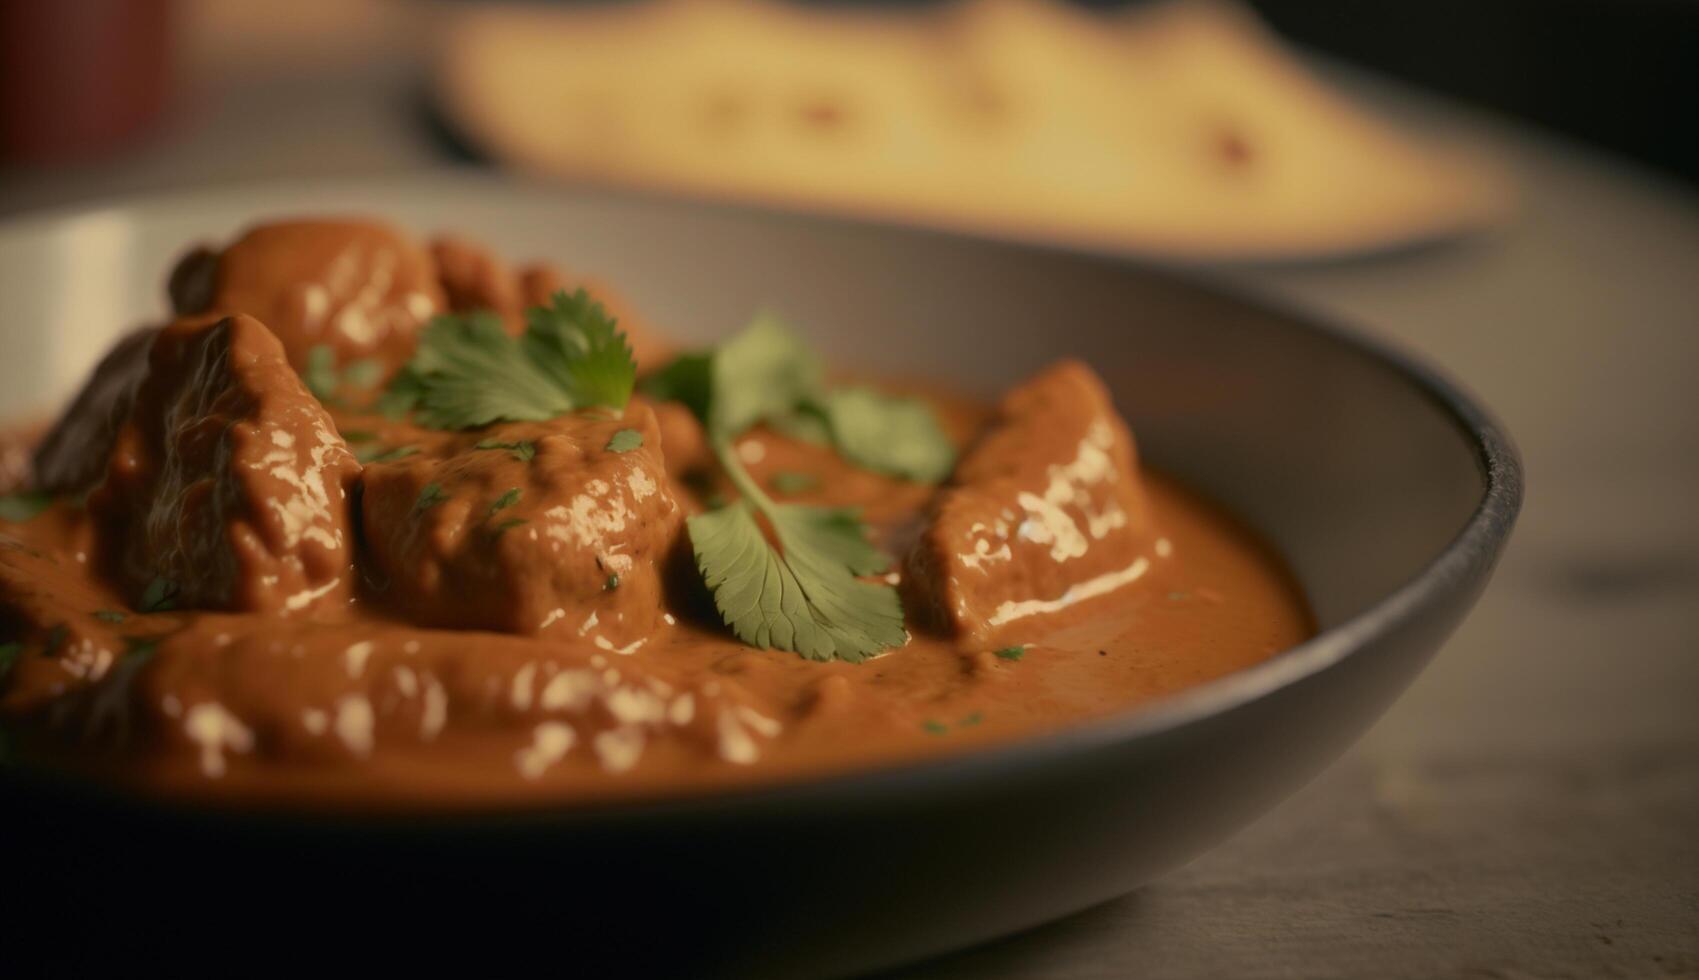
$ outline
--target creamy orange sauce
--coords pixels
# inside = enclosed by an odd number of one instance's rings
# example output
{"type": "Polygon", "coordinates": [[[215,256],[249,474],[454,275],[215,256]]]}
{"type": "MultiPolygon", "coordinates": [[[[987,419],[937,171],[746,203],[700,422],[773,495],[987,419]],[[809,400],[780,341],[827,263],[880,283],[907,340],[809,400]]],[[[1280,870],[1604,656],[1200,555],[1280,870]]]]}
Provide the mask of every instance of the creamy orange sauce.
{"type": "Polygon", "coordinates": [[[571,801],[663,795],[866,768],[999,742],[1123,710],[1261,661],[1310,635],[1310,620],[1298,591],[1270,555],[1229,519],[1167,480],[1148,478],[1153,513],[1163,530],[1141,578],[1107,595],[1077,604],[1033,627],[1017,660],[917,631],[910,645],[865,664],[815,663],[787,652],[744,647],[698,610],[680,610],[631,653],[498,634],[418,629],[357,605],[342,622],[296,624],[222,613],[129,614],[123,624],[106,624],[93,613],[126,605],[87,573],[85,521],[68,504],[4,531],[0,586],[11,605],[28,605],[35,620],[73,623],[63,651],[51,657],[27,650],[0,705],[12,719],[18,750],[157,792],[248,800],[445,805],[522,801],[571,801]],[[124,674],[127,636],[163,636],[143,672],[124,674]],[[557,720],[586,702],[605,724],[557,720]],[[83,700],[72,721],[53,722],[66,696],[83,700]]]}
{"type": "MultiPolygon", "coordinates": [[[[698,432],[676,406],[634,402],[622,418],[499,426],[474,434],[434,433],[334,404],[322,413],[288,375],[294,347],[238,321],[216,348],[205,334],[167,331],[161,345],[222,385],[239,437],[227,451],[197,440],[168,465],[152,460],[173,437],[148,428],[159,414],[182,417],[195,391],[157,377],[145,384],[104,480],[85,503],[69,493],[29,520],[0,523],[0,643],[16,643],[11,671],[0,682],[0,717],[18,757],[169,796],[301,806],[444,807],[583,802],[686,794],[859,770],[1000,743],[1121,711],[1259,662],[1313,633],[1306,602],[1278,560],[1241,526],[1167,479],[1133,468],[1130,444],[1112,410],[1073,407],[1051,420],[1043,395],[1083,383],[1064,369],[996,410],[939,392],[926,393],[950,438],[971,451],[946,492],[854,468],[830,449],[759,428],[738,440],[737,456],[763,487],[803,476],[780,500],[859,507],[887,551],[912,558],[888,574],[904,593],[911,640],[867,663],[821,662],[741,644],[719,620],[691,564],[681,522],[732,490],[707,467],[698,432]],[[201,561],[233,562],[184,608],[145,612],[148,559],[168,551],[190,579],[201,561]],[[284,512],[276,525],[242,500],[299,494],[302,473],[333,520],[321,528],[284,512]],[[642,430],[645,447],[616,458],[601,452],[611,430],[642,430]],[[195,474],[240,462],[253,456],[210,494],[196,490],[195,474]],[[525,438],[538,448],[522,460],[473,443],[525,438]],[[166,516],[137,503],[163,488],[182,495],[166,516]],[[239,529],[234,559],[215,548],[222,526],[239,529]],[[225,362],[246,364],[247,380],[220,381],[225,362]],[[416,508],[422,486],[437,487],[442,503],[416,508]],[[503,487],[524,488],[510,510],[497,507],[503,487]]],[[[518,295],[498,266],[462,258],[466,283],[431,284],[429,259],[408,251],[410,295],[518,295]]],[[[28,460],[37,432],[0,438],[0,460],[28,460]]],[[[389,270],[378,234],[356,235],[364,264],[389,270]]]]}

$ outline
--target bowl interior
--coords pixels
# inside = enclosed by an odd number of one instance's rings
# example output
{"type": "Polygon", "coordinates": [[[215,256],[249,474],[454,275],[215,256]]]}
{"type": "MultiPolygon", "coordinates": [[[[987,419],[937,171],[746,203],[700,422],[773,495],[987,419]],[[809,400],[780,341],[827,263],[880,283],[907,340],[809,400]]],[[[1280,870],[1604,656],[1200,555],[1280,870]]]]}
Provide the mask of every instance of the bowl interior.
{"type": "Polygon", "coordinates": [[[1060,355],[1081,356],[1105,376],[1133,427],[1145,459],[1216,497],[1266,536],[1290,561],[1325,627],[1339,624],[1411,579],[1449,543],[1481,502],[1481,462],[1469,439],[1421,387],[1358,347],[1320,331],[1286,329],[1297,319],[1270,307],[1237,302],[1167,275],[1131,270],[1124,264],[927,234],[637,199],[594,197],[484,179],[439,175],[392,180],[250,187],[30,219],[0,230],[0,419],[52,413],[120,330],[164,315],[163,281],[173,259],[191,242],[224,240],[244,225],[269,216],[346,213],[381,215],[420,234],[449,229],[483,239],[511,258],[549,258],[612,283],[662,329],[686,341],[706,341],[740,325],[756,310],[776,310],[814,338],[833,360],[875,372],[938,378],[988,396],[1060,355]]]}

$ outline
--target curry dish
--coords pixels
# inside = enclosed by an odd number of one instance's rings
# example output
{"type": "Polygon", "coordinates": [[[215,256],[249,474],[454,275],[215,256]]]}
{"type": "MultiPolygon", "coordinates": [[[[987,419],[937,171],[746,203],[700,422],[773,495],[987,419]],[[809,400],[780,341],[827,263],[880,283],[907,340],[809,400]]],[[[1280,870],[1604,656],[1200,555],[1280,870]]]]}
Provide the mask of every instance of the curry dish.
{"type": "Polygon", "coordinates": [[[1305,602],[1281,565],[1247,530],[1138,462],[1132,435],[1089,366],[1068,360],[1046,366],[989,406],[931,385],[852,378],[828,370],[784,323],[762,316],[707,350],[679,350],[604,286],[540,265],[512,269],[480,245],[447,236],[422,246],[379,222],[302,220],[256,226],[221,248],[195,247],[169,276],[170,321],[122,338],[53,425],[0,438],[0,711],[7,755],[170,797],[302,805],[433,806],[650,797],[869,768],[1018,738],[1118,711],[1261,661],[1313,632],[1305,602]]]}

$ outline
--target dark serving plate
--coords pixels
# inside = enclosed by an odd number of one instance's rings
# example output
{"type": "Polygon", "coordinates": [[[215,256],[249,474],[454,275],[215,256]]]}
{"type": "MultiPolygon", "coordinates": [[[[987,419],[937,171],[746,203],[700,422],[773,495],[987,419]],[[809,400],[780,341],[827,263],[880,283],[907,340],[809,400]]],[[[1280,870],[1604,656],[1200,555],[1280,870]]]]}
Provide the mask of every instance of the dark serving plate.
{"type": "Polygon", "coordinates": [[[469,967],[482,976],[537,962],[565,975],[842,975],[878,968],[1023,929],[1126,893],[1216,844],[1311,778],[1366,729],[1421,669],[1479,595],[1508,536],[1522,496],[1521,469],[1508,437],[1480,406],[1425,365],[1306,316],[1181,275],[1103,258],[922,232],[562,191],[457,174],[203,191],[30,218],[0,226],[0,413],[15,415],[58,403],[120,328],[161,312],[161,277],[179,248],[269,214],[347,212],[379,214],[417,230],[452,229],[485,238],[509,255],[549,257],[615,282],[651,317],[688,341],[730,330],[759,307],[783,312],[844,364],[942,380],[989,394],[1060,354],[1082,356],[1106,377],[1150,462],[1218,498],[1263,532],[1292,562],[1324,629],[1315,639],[1257,666],[1146,707],[1002,748],[850,776],[673,802],[446,817],[393,817],[217,812],[156,804],[18,769],[0,779],[0,902],[9,957],[46,950],[61,967],[150,963],[153,969],[209,970],[469,967]]]}

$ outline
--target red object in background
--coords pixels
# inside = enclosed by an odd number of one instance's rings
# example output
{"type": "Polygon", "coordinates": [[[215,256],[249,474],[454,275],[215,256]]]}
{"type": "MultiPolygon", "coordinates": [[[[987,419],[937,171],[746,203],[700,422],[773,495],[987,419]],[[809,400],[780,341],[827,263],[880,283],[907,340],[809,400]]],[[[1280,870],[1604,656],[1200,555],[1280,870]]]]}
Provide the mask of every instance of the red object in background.
{"type": "Polygon", "coordinates": [[[0,0],[0,160],[30,164],[60,163],[91,159],[114,151],[138,138],[155,124],[164,106],[169,76],[171,0],[0,0]]]}

